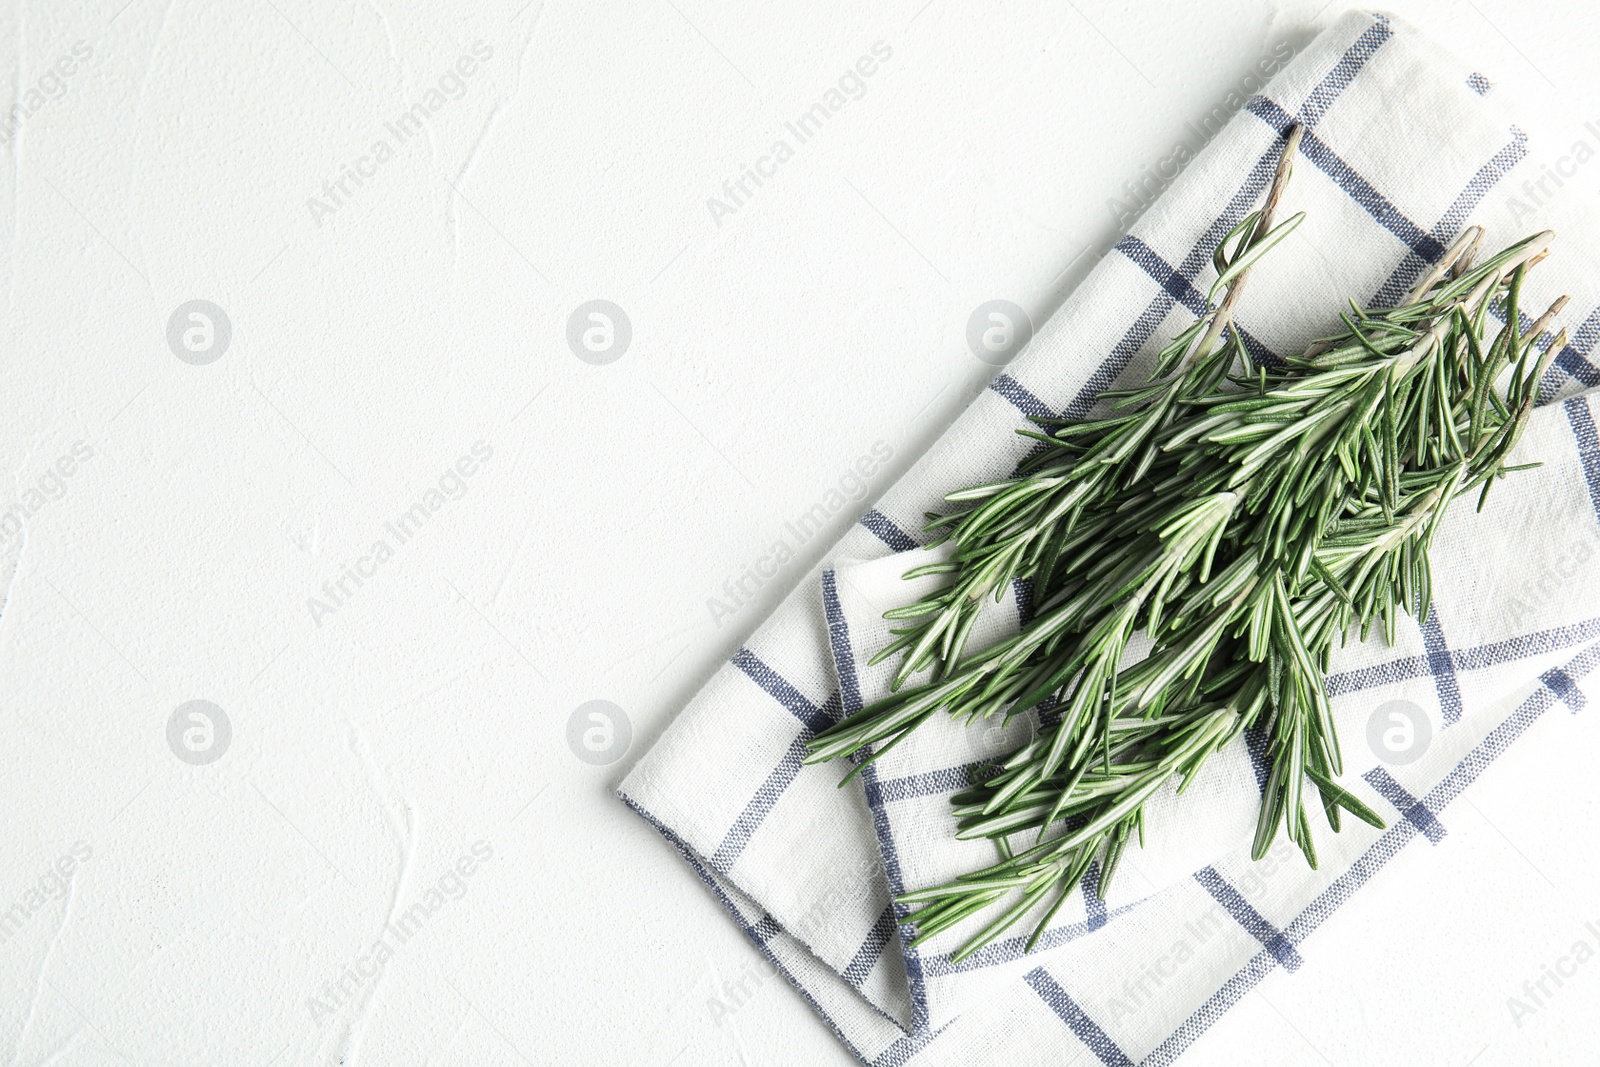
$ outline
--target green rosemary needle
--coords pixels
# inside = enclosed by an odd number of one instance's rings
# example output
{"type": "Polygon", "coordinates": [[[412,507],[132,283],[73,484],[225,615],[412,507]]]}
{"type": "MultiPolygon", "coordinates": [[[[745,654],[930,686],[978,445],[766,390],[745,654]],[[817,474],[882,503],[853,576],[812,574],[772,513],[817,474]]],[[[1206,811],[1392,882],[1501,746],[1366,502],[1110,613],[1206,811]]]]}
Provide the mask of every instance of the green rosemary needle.
{"type": "Polygon", "coordinates": [[[1449,500],[1501,477],[1561,337],[1537,347],[1565,298],[1522,333],[1519,305],[1525,271],[1545,254],[1552,234],[1538,233],[1474,265],[1483,231],[1470,228],[1395,309],[1350,309],[1342,330],[1274,369],[1253,364],[1230,315],[1249,269],[1303,217],[1272,227],[1271,217],[1288,177],[1297,131],[1292,133],[1267,200],[1219,243],[1208,310],[1161,352],[1151,385],[1107,395],[1110,414],[1078,423],[1040,420],[1039,451],[1011,479],[950,494],[955,512],[930,518],[928,529],[957,549],[950,561],[909,571],[950,575],[944,588],[886,617],[911,622],[873,661],[901,654],[893,691],[810,741],[813,763],[873,746],[875,760],[935,713],[985,720],[1041,709],[1041,733],[954,799],[960,837],[995,839],[1000,861],[941,886],[904,894],[921,941],[1003,902],[1007,905],[957,953],[967,956],[1055,897],[1035,926],[1030,948],[1098,857],[1102,897],[1132,834],[1143,836],[1143,804],[1175,775],[1186,788],[1211,754],[1253,727],[1265,731],[1269,768],[1252,852],[1262,856],[1280,829],[1316,864],[1306,797],[1313,792],[1335,832],[1342,810],[1380,826],[1378,817],[1335,781],[1343,767],[1324,682],[1332,646],[1358,625],[1363,638],[1378,623],[1392,642],[1400,613],[1425,615],[1432,590],[1427,553],[1449,500]],[[964,647],[982,600],[1018,577],[1031,577],[1040,609],[1015,636],[972,655],[964,647]],[[1142,630],[1153,644],[1146,659],[1124,664],[1129,641],[1142,630]],[[1506,327],[1486,344],[1487,318],[1495,301],[1504,301],[1506,327]]]}

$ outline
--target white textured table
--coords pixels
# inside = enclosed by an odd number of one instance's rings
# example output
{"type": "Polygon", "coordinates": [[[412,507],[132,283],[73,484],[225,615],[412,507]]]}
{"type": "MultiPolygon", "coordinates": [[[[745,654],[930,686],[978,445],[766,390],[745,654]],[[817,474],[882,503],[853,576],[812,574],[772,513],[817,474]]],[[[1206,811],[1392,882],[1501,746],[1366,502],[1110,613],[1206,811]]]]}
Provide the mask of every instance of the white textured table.
{"type": "MultiPolygon", "coordinates": [[[[4,357],[0,362],[0,580],[8,588],[0,630],[0,1058],[10,1064],[848,1063],[846,1052],[752,950],[667,846],[609,796],[620,771],[823,549],[994,372],[968,350],[969,319],[987,301],[1009,300],[1041,322],[1213,124],[1335,14],[1311,4],[1050,3],[749,6],[700,2],[421,4],[111,0],[70,6],[35,1],[0,14],[3,47],[4,357]]],[[[1350,1063],[1592,1063],[1600,944],[1593,715],[1548,715],[1452,809],[1439,846],[1409,850],[1307,942],[1300,972],[1272,976],[1194,1046],[1185,1064],[1350,1063]],[[1447,896],[1481,905],[1480,929],[1439,928],[1429,903],[1447,896]],[[1516,895],[1483,889],[1485,871],[1523,870],[1516,895]]],[[[1600,189],[1600,168],[1566,146],[1600,147],[1599,12],[1574,1],[1524,13],[1505,0],[1395,5],[1526,100],[1536,148],[1565,179],[1600,189]]]]}

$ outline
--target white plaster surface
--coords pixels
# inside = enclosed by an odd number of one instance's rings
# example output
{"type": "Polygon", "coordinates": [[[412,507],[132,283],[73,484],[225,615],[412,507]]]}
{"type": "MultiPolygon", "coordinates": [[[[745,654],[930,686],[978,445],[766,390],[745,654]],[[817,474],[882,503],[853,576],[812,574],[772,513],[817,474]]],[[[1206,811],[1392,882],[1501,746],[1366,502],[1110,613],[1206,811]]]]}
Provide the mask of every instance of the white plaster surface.
{"type": "MultiPolygon", "coordinates": [[[[1312,2],[789,3],[374,0],[23,0],[0,11],[0,103],[10,132],[0,150],[0,497],[27,512],[0,542],[0,909],[23,910],[0,944],[0,1064],[848,1064],[844,1048],[760,959],[666,844],[609,793],[630,761],[820,553],[828,536],[801,546],[749,602],[715,614],[708,604],[879,446],[869,494],[888,484],[993,373],[966,349],[967,316],[984,300],[1012,299],[1041,321],[1119,233],[1108,199],[1159,165],[1265,56],[1301,45],[1339,12],[1312,2]],[[729,213],[707,207],[865,56],[875,58],[859,92],[729,213]],[[632,753],[605,767],[580,761],[566,739],[575,708],[611,700],[631,721],[632,753]],[[568,349],[568,315],[593,298],[624,308],[633,337],[615,362],[591,366],[568,349]],[[193,299],[225,309],[232,339],[213,363],[180,361],[166,340],[172,312],[193,299]],[[176,758],[167,723],[188,700],[213,701],[232,727],[226,752],[204,766],[176,758]],[[419,102],[438,104],[404,141],[386,126],[419,102]],[[420,502],[427,520],[403,539],[387,526],[420,502]]],[[[1452,809],[1445,843],[1409,850],[1308,942],[1304,969],[1270,977],[1185,1055],[1193,1064],[1593,1063],[1600,960],[1577,965],[1536,1012],[1514,1020],[1506,1004],[1582,939],[1600,943],[1594,715],[1548,715],[1452,809]],[[1429,901],[1481,898],[1480,929],[1437,928],[1429,901]],[[1525,871],[1515,895],[1481,883],[1506,867],[1525,871]]],[[[1400,0],[1392,5],[1525,100],[1536,151],[1554,160],[1600,113],[1600,12],[1586,3],[1400,0]]],[[[1600,191],[1599,164],[1571,179],[1600,191]]]]}

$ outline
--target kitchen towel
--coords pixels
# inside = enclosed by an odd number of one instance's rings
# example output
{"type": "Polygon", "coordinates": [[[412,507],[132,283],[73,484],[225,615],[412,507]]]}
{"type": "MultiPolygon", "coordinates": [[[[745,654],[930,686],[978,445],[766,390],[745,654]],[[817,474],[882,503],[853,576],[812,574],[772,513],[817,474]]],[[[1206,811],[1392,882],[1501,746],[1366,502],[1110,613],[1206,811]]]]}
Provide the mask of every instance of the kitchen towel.
{"type": "MultiPolygon", "coordinates": [[[[1529,143],[1482,77],[1391,16],[1349,13],[1321,34],[1218,134],[978,399],[719,670],[621,784],[618,794],[672,842],[746,932],[864,1063],[1168,1063],[1272,968],[1298,969],[1306,936],[1402,848],[1442,837],[1444,807],[1546,709],[1582,707],[1584,678],[1600,660],[1600,500],[1600,440],[1587,387],[1600,382],[1588,352],[1600,334],[1600,277],[1590,261],[1600,226],[1581,203],[1546,202],[1535,225],[1490,192],[1519,182],[1529,143]],[[804,767],[805,740],[882,688],[881,668],[863,669],[883,638],[881,615],[916,547],[921,519],[949,490],[1006,476],[1030,444],[1013,432],[1032,415],[1084,416],[1103,388],[1140,377],[1156,351],[1202,308],[1215,242],[1261,201],[1291,122],[1307,127],[1281,213],[1306,210],[1306,221],[1258,270],[1236,318],[1249,344],[1272,353],[1294,350],[1335,325],[1346,294],[1371,305],[1396,300],[1470,221],[1487,225],[1490,249],[1548,225],[1559,232],[1551,260],[1531,274],[1523,306],[1537,310],[1562,291],[1574,297],[1563,318],[1572,328],[1518,456],[1545,464],[1499,483],[1482,515],[1458,501],[1434,549],[1437,607],[1426,626],[1406,626],[1394,646],[1353,644],[1337,656],[1330,679],[1349,768],[1343,782],[1389,821],[1382,832],[1348,819],[1341,835],[1318,829],[1319,871],[1283,840],[1259,863],[1248,859],[1261,755],[1244,742],[1219,757],[1183,807],[1157,805],[1148,848],[1131,852],[1107,902],[1083,892],[1032,955],[1021,953],[1025,932],[954,964],[955,935],[912,950],[902,943],[891,895],[991,860],[987,844],[951,841],[947,799],[967,765],[1003,750],[1031,727],[1023,718],[1004,731],[934,722],[841,790],[844,762],[804,767]]],[[[996,608],[1001,625],[1028,609],[1025,586],[996,608]]]]}

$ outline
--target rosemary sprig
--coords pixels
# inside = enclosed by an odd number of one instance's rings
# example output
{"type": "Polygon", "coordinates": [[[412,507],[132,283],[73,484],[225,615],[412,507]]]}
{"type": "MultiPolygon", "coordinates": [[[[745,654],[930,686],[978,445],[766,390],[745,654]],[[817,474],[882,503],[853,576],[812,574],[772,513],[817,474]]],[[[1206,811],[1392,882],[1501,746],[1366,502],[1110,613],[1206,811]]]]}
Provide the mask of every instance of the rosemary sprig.
{"type": "Polygon", "coordinates": [[[960,659],[985,596],[1002,597],[1011,580],[1050,571],[1063,554],[1084,540],[1073,535],[1079,521],[1107,504],[1122,489],[1147,477],[1159,454],[1157,439],[1173,422],[1187,395],[1214,384],[1227,368],[1231,345],[1218,345],[1252,266],[1304,220],[1301,212],[1275,228],[1272,222],[1303,128],[1292,128],[1264,207],[1241,220],[1220,241],[1212,258],[1217,275],[1208,295],[1205,313],[1160,352],[1155,372],[1156,384],[1129,394],[1108,394],[1120,410],[1105,418],[1060,424],[1055,436],[1028,433],[1053,446],[1020,477],[954,492],[945,499],[966,507],[943,516],[931,516],[926,529],[936,536],[929,547],[951,540],[959,546],[954,561],[920,567],[906,577],[942,573],[958,575],[939,596],[887,614],[890,619],[920,619],[876,655],[872,663],[905,652],[893,686],[930,667],[940,670],[960,659]]]}
{"type": "Polygon", "coordinates": [[[1271,216],[1287,179],[1295,131],[1263,209],[1246,218],[1219,244],[1207,312],[1162,351],[1151,385],[1111,395],[1111,414],[1078,424],[1041,420],[1040,449],[1011,479],[951,494],[953,514],[929,517],[936,539],[956,542],[952,560],[909,572],[950,574],[945,588],[887,617],[913,621],[873,662],[901,653],[894,691],[811,741],[812,762],[874,746],[873,760],[939,711],[974,720],[1042,708],[1042,733],[955,800],[960,837],[989,837],[1000,847],[1001,861],[942,886],[909,893],[920,941],[1006,900],[1009,905],[959,951],[965,957],[1056,896],[1035,927],[1030,948],[1098,856],[1102,897],[1132,834],[1143,836],[1143,804],[1176,775],[1185,789],[1211,754],[1254,725],[1266,730],[1270,765],[1253,851],[1263,855],[1280,828],[1317,864],[1305,799],[1313,789],[1334,831],[1342,810],[1381,826],[1381,820],[1335,781],[1343,767],[1323,680],[1333,643],[1359,624],[1363,637],[1379,621],[1391,642],[1400,612],[1426,613],[1432,587],[1427,553],[1449,500],[1499,477],[1532,408],[1539,379],[1562,340],[1536,348],[1564,298],[1522,334],[1518,306],[1526,269],[1544,255],[1552,234],[1536,234],[1473,266],[1483,231],[1471,228],[1397,308],[1365,311],[1353,305],[1342,330],[1276,369],[1254,365],[1229,317],[1249,268],[1302,218],[1271,227],[1271,216]],[[982,599],[1019,575],[1032,578],[1042,608],[1016,636],[970,656],[964,647],[982,599]],[[1142,629],[1153,643],[1148,658],[1123,666],[1129,640],[1142,629]],[[1495,299],[1505,300],[1507,326],[1486,345],[1487,317],[1495,299]],[[928,680],[906,689],[903,683],[931,667],[928,680]],[[1034,843],[1016,851],[1009,839],[1020,834],[1034,843]]]}

